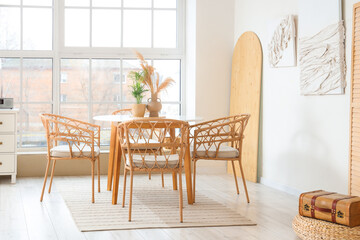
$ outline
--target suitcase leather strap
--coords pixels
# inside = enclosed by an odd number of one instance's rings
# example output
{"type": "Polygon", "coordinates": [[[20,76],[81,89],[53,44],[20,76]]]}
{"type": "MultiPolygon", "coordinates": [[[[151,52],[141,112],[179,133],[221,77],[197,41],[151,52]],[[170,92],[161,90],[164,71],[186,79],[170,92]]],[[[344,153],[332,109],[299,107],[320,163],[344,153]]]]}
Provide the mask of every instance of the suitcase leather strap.
{"type": "Polygon", "coordinates": [[[333,201],[332,206],[331,212],[332,218],[332,222],[335,223],[336,223],[336,206],[339,201],[353,198],[356,196],[349,196],[347,197],[336,199],[333,201]]]}
{"type": "Polygon", "coordinates": [[[329,212],[330,214],[331,210],[332,209],[327,209],[323,208],[315,207],[315,202],[318,197],[328,195],[334,194],[334,192],[326,192],[328,193],[324,193],[313,196],[311,200],[311,217],[314,218],[315,218],[315,210],[323,212],[329,212]]]}

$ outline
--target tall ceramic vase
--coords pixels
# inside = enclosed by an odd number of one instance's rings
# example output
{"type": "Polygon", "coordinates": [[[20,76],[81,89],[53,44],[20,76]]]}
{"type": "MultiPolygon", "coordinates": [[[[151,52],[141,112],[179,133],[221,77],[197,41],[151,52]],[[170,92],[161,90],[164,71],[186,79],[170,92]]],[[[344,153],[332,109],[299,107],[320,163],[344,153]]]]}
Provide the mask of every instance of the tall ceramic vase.
{"type": "Polygon", "coordinates": [[[151,98],[149,99],[148,100],[147,108],[149,112],[149,117],[159,117],[159,113],[162,107],[162,105],[161,101],[158,97],[157,94],[151,94],[151,98]]]}

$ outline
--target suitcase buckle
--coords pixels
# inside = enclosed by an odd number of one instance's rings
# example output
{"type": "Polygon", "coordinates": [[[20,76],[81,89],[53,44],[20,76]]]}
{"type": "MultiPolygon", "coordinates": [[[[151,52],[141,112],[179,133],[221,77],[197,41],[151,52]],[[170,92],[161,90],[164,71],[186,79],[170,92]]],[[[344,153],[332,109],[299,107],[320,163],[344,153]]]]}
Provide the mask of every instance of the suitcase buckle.
{"type": "Polygon", "coordinates": [[[304,205],[304,210],[307,211],[311,210],[310,209],[310,206],[307,204],[304,205]]]}
{"type": "Polygon", "coordinates": [[[340,211],[337,212],[337,217],[342,218],[344,218],[344,213],[340,211]]]}

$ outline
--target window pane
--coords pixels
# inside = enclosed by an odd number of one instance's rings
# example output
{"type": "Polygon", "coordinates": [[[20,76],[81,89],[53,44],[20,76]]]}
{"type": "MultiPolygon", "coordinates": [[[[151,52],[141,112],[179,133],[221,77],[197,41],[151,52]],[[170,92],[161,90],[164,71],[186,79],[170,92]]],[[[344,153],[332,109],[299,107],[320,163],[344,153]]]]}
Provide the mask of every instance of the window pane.
{"type": "Polygon", "coordinates": [[[40,6],[52,6],[52,0],[23,0],[23,5],[27,5],[40,6]]]}
{"type": "Polygon", "coordinates": [[[180,115],[180,104],[162,104],[162,108],[160,112],[160,116],[176,116],[180,115]]]}
{"type": "Polygon", "coordinates": [[[65,6],[90,6],[90,0],[65,0],[65,6]]]}
{"type": "Polygon", "coordinates": [[[154,0],[154,7],[157,8],[176,8],[176,0],[154,0]]]}
{"type": "MultiPolygon", "coordinates": [[[[132,71],[137,71],[141,69],[140,65],[138,60],[123,60],[123,73],[122,92],[122,97],[123,101],[130,102],[134,102],[136,101],[134,97],[132,96],[131,91],[131,85],[133,84],[133,80],[128,77],[129,72],[132,71]]],[[[150,96],[150,92],[149,91],[144,94],[143,102],[145,103],[150,96]]],[[[150,63],[150,60],[147,61],[150,63]]]]}
{"type": "Polygon", "coordinates": [[[0,5],[20,5],[20,0],[0,0],[0,5]]]}
{"type": "Polygon", "coordinates": [[[124,0],[124,7],[130,7],[139,8],[143,8],[147,7],[147,8],[151,7],[151,0],[124,0]]]}
{"type": "Polygon", "coordinates": [[[180,101],[180,60],[154,60],[154,66],[159,73],[160,75],[160,82],[166,78],[169,77],[173,78],[175,80],[175,84],[174,84],[170,86],[160,93],[160,97],[162,101],[180,101]]]}
{"type": "Polygon", "coordinates": [[[89,122],[89,108],[88,104],[60,104],[60,114],[63,116],[72,118],[78,120],[89,122]]]}
{"type": "Polygon", "coordinates": [[[65,46],[89,46],[90,36],[89,38],[90,30],[90,10],[86,9],[65,9],[65,46]]]}
{"type": "MultiPolygon", "coordinates": [[[[121,108],[120,104],[116,105],[117,104],[93,104],[93,109],[92,107],[93,115],[93,116],[106,115],[108,115],[117,110],[121,109],[121,108]]],[[[94,121],[94,123],[100,125],[101,129],[100,139],[101,145],[109,145],[110,142],[111,124],[110,122],[100,121],[94,121]]]]}
{"type": "Polygon", "coordinates": [[[28,50],[52,50],[52,9],[36,8],[23,8],[23,49],[28,50]]]}
{"type": "Polygon", "coordinates": [[[177,25],[176,16],[176,11],[156,10],[154,12],[154,47],[161,48],[175,48],[176,46],[177,25]]]}
{"type": "Polygon", "coordinates": [[[124,10],[124,27],[123,34],[124,34],[123,38],[124,44],[123,42],[124,47],[151,47],[151,10],[124,10]]]}
{"type": "Polygon", "coordinates": [[[10,8],[6,7],[0,7],[0,49],[11,50],[19,50],[20,48],[20,9],[15,7],[10,8]]]}
{"type": "Polygon", "coordinates": [[[18,58],[0,58],[0,85],[2,88],[3,93],[3,97],[12,98],[14,98],[15,103],[20,101],[20,59],[18,58]]]}
{"type": "Polygon", "coordinates": [[[102,10],[98,10],[94,9],[92,13],[92,46],[99,47],[120,47],[121,37],[121,10],[108,10],[110,9],[102,10]]]}
{"type": "Polygon", "coordinates": [[[22,147],[43,147],[47,146],[45,134],[45,130],[40,119],[39,114],[44,113],[52,113],[52,104],[23,104],[21,110],[20,109],[19,121],[21,132],[22,143],[22,147]]]}
{"type": "Polygon", "coordinates": [[[61,74],[67,74],[67,81],[60,83],[60,95],[66,95],[66,102],[83,102],[89,100],[88,96],[89,82],[89,59],[61,59],[61,74]]]}
{"type": "Polygon", "coordinates": [[[93,0],[92,2],[92,6],[97,7],[121,7],[121,0],[93,0]]]}
{"type": "Polygon", "coordinates": [[[23,97],[22,102],[52,102],[52,59],[33,59],[27,58],[23,60],[23,77],[22,81],[23,97]]]}
{"type": "Polygon", "coordinates": [[[97,59],[92,61],[92,97],[93,101],[121,101],[120,90],[121,79],[120,72],[120,60],[111,60],[97,59]]]}

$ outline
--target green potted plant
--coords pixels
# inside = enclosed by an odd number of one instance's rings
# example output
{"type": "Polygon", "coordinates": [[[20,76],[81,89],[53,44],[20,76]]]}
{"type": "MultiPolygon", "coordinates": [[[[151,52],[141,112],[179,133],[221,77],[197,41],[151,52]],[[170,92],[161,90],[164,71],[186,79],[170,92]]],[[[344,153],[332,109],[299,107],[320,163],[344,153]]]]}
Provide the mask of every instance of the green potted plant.
{"type": "Polygon", "coordinates": [[[132,104],[132,113],[134,117],[144,117],[146,106],[146,104],[143,104],[142,101],[145,92],[148,91],[145,87],[144,80],[144,72],[142,71],[131,71],[128,76],[129,78],[133,80],[133,83],[134,84],[130,85],[132,95],[136,100],[136,104],[132,104]]]}

